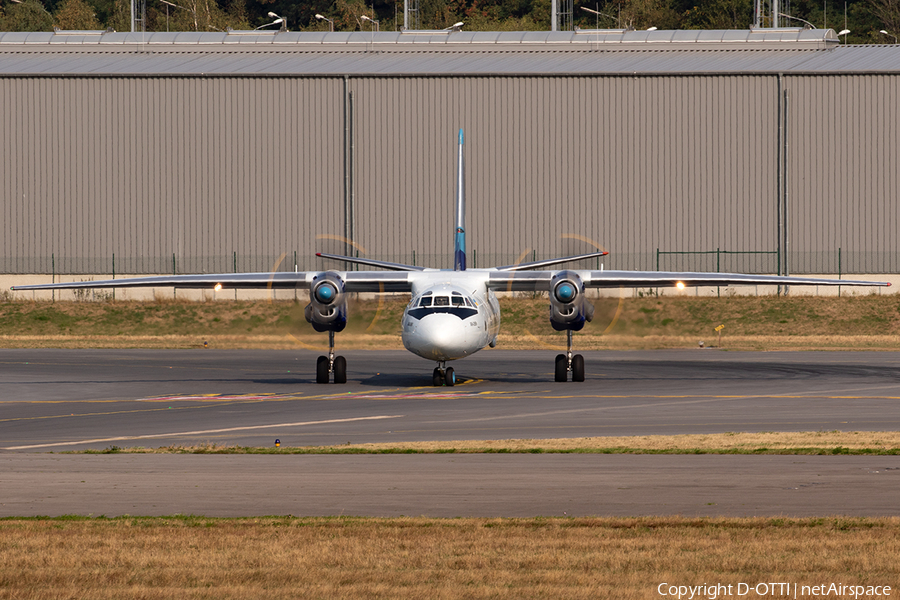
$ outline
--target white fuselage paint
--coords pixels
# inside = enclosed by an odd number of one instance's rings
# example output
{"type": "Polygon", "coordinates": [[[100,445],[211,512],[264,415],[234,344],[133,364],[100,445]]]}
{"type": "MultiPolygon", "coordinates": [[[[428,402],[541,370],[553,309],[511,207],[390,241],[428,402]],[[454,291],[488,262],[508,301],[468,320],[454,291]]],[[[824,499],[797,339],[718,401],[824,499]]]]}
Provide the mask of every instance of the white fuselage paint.
{"type": "Polygon", "coordinates": [[[498,335],[500,324],[500,309],[496,296],[487,288],[488,270],[473,269],[465,271],[421,271],[410,277],[412,285],[412,299],[404,311],[402,322],[402,341],[406,349],[423,358],[436,361],[447,361],[463,358],[476,352],[494,341],[498,335]]]}

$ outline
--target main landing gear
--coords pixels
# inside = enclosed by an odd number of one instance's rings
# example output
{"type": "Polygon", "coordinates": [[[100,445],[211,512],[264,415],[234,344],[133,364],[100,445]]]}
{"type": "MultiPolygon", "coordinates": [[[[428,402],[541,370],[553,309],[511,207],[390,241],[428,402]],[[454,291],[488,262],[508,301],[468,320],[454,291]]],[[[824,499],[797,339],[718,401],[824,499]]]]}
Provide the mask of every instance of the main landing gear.
{"type": "Polygon", "coordinates": [[[320,384],[329,384],[330,374],[334,373],[334,383],[339,384],[344,384],[347,380],[347,366],[346,359],[342,356],[335,356],[334,351],[334,332],[329,330],[329,349],[328,356],[319,356],[317,360],[316,371],[316,381],[320,384]]]}
{"type": "Polygon", "coordinates": [[[456,376],[453,368],[451,367],[444,369],[445,361],[440,361],[438,367],[433,370],[433,386],[438,387],[444,385],[451,387],[456,384],[456,376]]]}
{"type": "Polygon", "coordinates": [[[584,357],[579,354],[573,354],[573,334],[572,330],[567,330],[567,350],[566,354],[558,354],[555,361],[555,382],[565,382],[568,378],[568,372],[572,372],[572,380],[576,382],[583,382],[585,378],[584,357]]]}

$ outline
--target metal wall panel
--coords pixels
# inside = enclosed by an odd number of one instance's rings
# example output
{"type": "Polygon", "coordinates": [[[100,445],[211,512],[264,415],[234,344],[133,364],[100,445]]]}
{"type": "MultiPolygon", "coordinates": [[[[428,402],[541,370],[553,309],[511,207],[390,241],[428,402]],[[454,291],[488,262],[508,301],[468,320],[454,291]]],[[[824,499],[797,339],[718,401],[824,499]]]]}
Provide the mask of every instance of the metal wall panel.
{"type": "Polygon", "coordinates": [[[466,142],[469,249],[484,257],[480,265],[512,262],[521,254],[543,257],[589,250],[589,239],[612,251],[606,268],[656,268],[656,250],[771,250],[776,245],[775,194],[776,130],[772,114],[777,88],[773,77],[509,78],[353,79],[357,128],[356,145],[358,241],[384,258],[399,259],[438,252],[436,266],[448,266],[452,241],[456,130],[465,128],[466,142]]]}
{"type": "Polygon", "coordinates": [[[791,240],[789,251],[790,269],[795,272],[838,272],[838,249],[841,249],[841,272],[893,273],[900,270],[900,240],[896,234],[900,222],[900,204],[897,197],[900,186],[900,155],[896,146],[900,135],[900,77],[887,75],[859,75],[853,76],[785,77],[788,92],[789,172],[788,224],[791,240]]]}
{"type": "MultiPolygon", "coordinates": [[[[777,247],[778,76],[741,74],[697,76],[471,77],[352,77],[347,80],[353,103],[353,238],[361,255],[443,267],[451,266],[457,130],[466,130],[469,263],[485,266],[587,251],[596,243],[611,251],[605,268],[774,271],[770,255],[681,254],[713,251],[774,252],[777,247]]],[[[0,77],[0,194],[4,233],[0,242],[0,271],[11,273],[110,273],[114,254],[117,273],[230,271],[268,269],[285,253],[281,268],[291,268],[296,251],[300,269],[338,266],[314,260],[314,251],[344,252],[344,79],[279,77],[0,77]]],[[[788,190],[791,272],[837,272],[836,249],[841,248],[843,273],[897,271],[897,203],[898,75],[788,76],[788,190]]]]}
{"type": "Polygon", "coordinates": [[[0,125],[4,230],[0,271],[16,273],[39,272],[110,273],[114,254],[117,272],[207,272],[233,269],[236,253],[239,270],[268,270],[282,252],[292,269],[294,251],[311,266],[316,244],[312,231],[340,229],[343,216],[342,80],[338,79],[224,78],[23,78],[0,80],[0,95],[5,107],[0,125]]]}

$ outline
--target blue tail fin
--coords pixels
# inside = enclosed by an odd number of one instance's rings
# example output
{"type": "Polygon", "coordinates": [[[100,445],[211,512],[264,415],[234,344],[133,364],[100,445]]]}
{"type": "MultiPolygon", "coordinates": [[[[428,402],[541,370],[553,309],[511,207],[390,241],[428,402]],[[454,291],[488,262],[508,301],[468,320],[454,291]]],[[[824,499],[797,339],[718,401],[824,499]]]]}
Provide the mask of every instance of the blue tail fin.
{"type": "Polygon", "coordinates": [[[466,271],[465,219],[464,180],[463,155],[463,145],[464,141],[463,130],[459,129],[459,136],[458,164],[457,183],[456,206],[456,225],[455,234],[454,267],[455,271],[466,271]]]}

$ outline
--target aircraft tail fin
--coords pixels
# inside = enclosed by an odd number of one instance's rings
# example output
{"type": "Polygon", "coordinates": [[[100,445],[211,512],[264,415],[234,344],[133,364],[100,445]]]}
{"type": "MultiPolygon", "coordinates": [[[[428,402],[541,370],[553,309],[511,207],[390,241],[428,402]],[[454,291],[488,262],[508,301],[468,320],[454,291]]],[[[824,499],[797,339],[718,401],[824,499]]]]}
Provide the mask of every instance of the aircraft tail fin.
{"type": "Polygon", "coordinates": [[[464,181],[463,146],[464,140],[463,129],[459,129],[458,163],[456,201],[456,219],[454,257],[454,271],[466,271],[465,236],[465,214],[464,181]]]}

